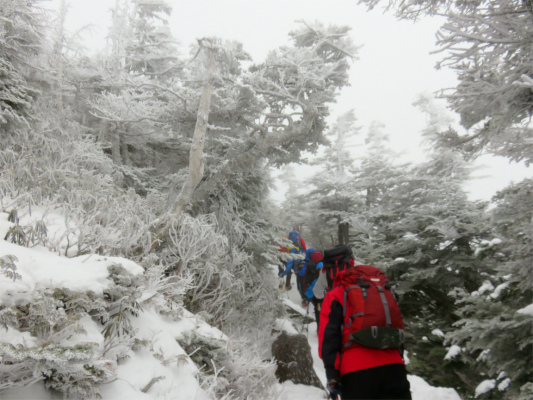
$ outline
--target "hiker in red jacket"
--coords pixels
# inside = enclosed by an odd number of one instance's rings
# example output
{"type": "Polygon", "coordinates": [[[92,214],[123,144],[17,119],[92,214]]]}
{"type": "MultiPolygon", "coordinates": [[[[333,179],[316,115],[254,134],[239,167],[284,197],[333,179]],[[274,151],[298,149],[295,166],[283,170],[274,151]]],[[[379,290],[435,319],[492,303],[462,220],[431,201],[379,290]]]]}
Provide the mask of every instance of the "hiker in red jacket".
{"type": "Polygon", "coordinates": [[[333,288],[326,294],[321,308],[319,328],[319,354],[324,363],[331,398],[336,400],[340,394],[343,399],[411,399],[410,387],[400,348],[403,347],[403,323],[396,301],[388,287],[385,275],[375,267],[361,265],[339,272],[335,278],[333,288]]]}

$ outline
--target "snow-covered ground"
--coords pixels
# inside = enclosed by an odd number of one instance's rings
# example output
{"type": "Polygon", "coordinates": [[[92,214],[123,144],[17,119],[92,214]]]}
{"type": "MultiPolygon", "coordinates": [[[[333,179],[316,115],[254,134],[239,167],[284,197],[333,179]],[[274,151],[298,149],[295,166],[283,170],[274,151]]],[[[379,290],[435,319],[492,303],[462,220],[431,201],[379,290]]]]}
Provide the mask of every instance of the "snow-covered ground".
{"type": "MultiPolygon", "coordinates": [[[[198,368],[175,339],[182,338],[191,332],[212,340],[226,340],[225,335],[195,315],[184,310],[180,321],[173,321],[157,312],[151,306],[144,306],[137,316],[131,319],[133,327],[136,331],[135,338],[140,341],[146,341],[150,345],[135,351],[130,350],[125,361],[109,366],[116,375],[116,379],[102,386],[100,393],[103,399],[115,400],[158,399],[191,399],[204,400],[213,399],[212,395],[202,388],[196,378],[198,368]],[[152,379],[157,379],[156,383],[143,392],[152,379]]],[[[40,290],[47,288],[66,288],[75,293],[83,293],[90,290],[101,296],[105,288],[112,284],[107,267],[113,264],[120,264],[133,275],[143,273],[144,269],[132,261],[117,257],[85,256],[70,258],[53,253],[41,246],[37,246],[29,248],[10,243],[2,239],[13,224],[7,221],[7,214],[0,213],[0,257],[10,255],[15,257],[16,273],[20,275],[20,279],[14,280],[0,273],[0,305],[7,306],[28,304],[40,290]]],[[[62,338],[60,344],[65,346],[86,343],[95,344],[99,353],[104,353],[104,337],[101,326],[88,317],[78,321],[87,333],[71,335],[68,339],[62,338]]],[[[8,390],[0,394],[2,400],[62,399],[62,395],[45,389],[41,380],[29,386],[8,390]]],[[[39,340],[26,332],[22,333],[12,328],[0,328],[3,332],[0,341],[15,346],[30,347],[42,345],[39,340]]],[[[4,375],[0,367],[0,376],[4,375]]]]}
{"type": "MultiPolygon", "coordinates": [[[[205,400],[215,398],[211,392],[197,381],[198,368],[176,339],[192,334],[212,340],[227,341],[226,336],[219,330],[212,327],[199,317],[184,310],[179,321],[174,321],[160,314],[147,301],[137,316],[132,318],[132,324],[136,331],[136,339],[150,344],[135,350],[130,350],[125,360],[110,366],[117,379],[103,385],[100,392],[103,399],[110,400],[160,399],[205,400]]],[[[15,279],[0,273],[0,305],[5,306],[28,304],[40,290],[48,288],[65,288],[72,292],[82,293],[90,289],[99,296],[111,283],[107,267],[112,264],[120,264],[133,275],[142,274],[144,269],[132,261],[117,257],[87,256],[68,258],[39,246],[29,248],[9,243],[3,239],[12,224],[7,221],[7,214],[0,213],[0,257],[12,255],[19,279],[15,279]]],[[[79,333],[60,340],[59,344],[72,346],[81,343],[92,343],[102,355],[105,341],[101,326],[90,317],[79,320],[86,333],[79,333]]],[[[414,400],[461,400],[454,389],[432,387],[419,377],[409,376],[414,400]]],[[[45,389],[42,381],[37,381],[29,386],[8,390],[1,393],[2,400],[61,399],[62,395],[45,389]]],[[[279,385],[280,400],[322,400],[327,398],[326,391],[313,387],[295,384],[289,381],[279,385]]],[[[1,342],[20,347],[30,347],[42,345],[37,338],[12,328],[2,328],[1,342]]],[[[318,356],[317,347],[316,323],[311,323],[307,333],[313,356],[315,371],[325,385],[325,376],[322,363],[318,356]]],[[[298,292],[294,289],[280,292],[285,301],[294,309],[313,317],[312,305],[308,311],[301,308],[298,292]]],[[[288,320],[280,320],[279,324],[290,333],[297,333],[296,327],[288,320]]]]}

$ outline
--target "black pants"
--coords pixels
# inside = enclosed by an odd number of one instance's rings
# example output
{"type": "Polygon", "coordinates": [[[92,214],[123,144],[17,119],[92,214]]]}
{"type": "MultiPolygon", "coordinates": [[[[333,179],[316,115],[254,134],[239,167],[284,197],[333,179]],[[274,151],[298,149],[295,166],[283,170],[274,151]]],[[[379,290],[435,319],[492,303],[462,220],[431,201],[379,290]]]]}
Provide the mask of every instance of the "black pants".
{"type": "Polygon", "coordinates": [[[285,282],[286,287],[290,287],[291,285],[292,270],[290,270],[286,276],[286,284],[285,282]]]}
{"type": "Polygon", "coordinates": [[[302,299],[303,300],[307,300],[307,298],[305,295],[304,277],[299,275],[300,274],[296,274],[296,278],[297,286],[298,291],[302,299]]]}
{"type": "Polygon", "coordinates": [[[314,306],[315,319],[317,324],[317,331],[318,333],[319,321],[320,313],[322,302],[324,300],[320,299],[320,300],[313,296],[312,300],[311,300],[314,306]]]}
{"type": "Polygon", "coordinates": [[[410,385],[407,376],[406,370],[404,364],[391,364],[382,366],[356,371],[343,375],[341,379],[343,392],[341,396],[342,400],[362,399],[366,400],[371,399],[383,399],[408,400],[412,399],[410,389],[410,385]]]}

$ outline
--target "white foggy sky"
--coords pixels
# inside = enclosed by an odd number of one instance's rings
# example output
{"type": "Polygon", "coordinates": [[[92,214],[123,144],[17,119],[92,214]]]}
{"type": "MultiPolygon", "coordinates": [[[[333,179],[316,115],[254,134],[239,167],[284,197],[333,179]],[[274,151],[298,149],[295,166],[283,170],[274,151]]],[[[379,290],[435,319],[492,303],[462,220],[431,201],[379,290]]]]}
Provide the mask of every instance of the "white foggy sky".
{"type": "MultiPolygon", "coordinates": [[[[241,42],[255,62],[261,62],[269,50],[288,43],[288,32],[297,27],[296,20],[319,21],[325,24],[347,25],[352,28],[351,35],[356,45],[362,46],[351,68],[351,86],[343,90],[336,105],[331,106],[332,114],[330,123],[334,122],[335,118],[353,108],[358,119],[358,125],[362,126],[361,139],[366,135],[370,123],[375,120],[385,123],[385,131],[391,136],[391,147],[406,158],[417,161],[423,158],[424,150],[420,143],[420,131],[425,127],[425,116],[411,105],[419,93],[432,92],[455,85],[454,73],[448,70],[435,70],[434,66],[442,54],[430,55],[435,49],[435,34],[440,24],[439,20],[427,18],[419,22],[397,21],[391,13],[384,14],[381,9],[367,12],[365,7],[357,4],[357,0],[166,0],[174,8],[170,20],[172,33],[180,43],[182,54],[188,54],[188,46],[198,38],[206,36],[214,36],[241,42]]],[[[95,24],[87,45],[92,48],[102,48],[109,24],[110,16],[109,9],[115,4],[115,0],[68,0],[70,8],[67,18],[67,28],[71,32],[86,24],[95,24]]],[[[531,170],[515,164],[509,164],[507,160],[485,157],[475,164],[489,166],[474,174],[488,178],[473,180],[469,187],[472,198],[488,199],[512,180],[518,181],[524,177],[533,175],[531,170]]],[[[52,5],[57,5],[60,0],[51,0],[52,5]]]]}

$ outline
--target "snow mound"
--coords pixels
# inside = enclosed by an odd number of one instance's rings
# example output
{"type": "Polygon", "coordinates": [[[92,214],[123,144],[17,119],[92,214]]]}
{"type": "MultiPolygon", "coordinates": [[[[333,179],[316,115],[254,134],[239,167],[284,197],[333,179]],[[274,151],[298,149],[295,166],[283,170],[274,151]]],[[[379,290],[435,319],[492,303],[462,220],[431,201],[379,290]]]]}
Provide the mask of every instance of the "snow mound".
{"type": "Polygon", "coordinates": [[[92,291],[100,295],[110,284],[108,267],[115,264],[120,264],[129,272],[135,275],[143,273],[144,269],[132,261],[120,257],[84,256],[73,258],[69,258],[49,252],[46,248],[38,246],[32,248],[28,248],[0,240],[0,256],[11,255],[16,257],[14,263],[17,267],[16,271],[22,278],[14,281],[6,276],[0,274],[0,303],[6,306],[10,306],[28,302],[37,290],[45,288],[53,289],[60,288],[68,289],[74,292],[83,292],[92,291]]]}
{"type": "Polygon", "coordinates": [[[433,387],[428,384],[425,380],[417,376],[412,375],[408,375],[408,379],[411,386],[412,400],[426,400],[430,399],[437,400],[461,400],[461,398],[454,388],[433,387]]]}

